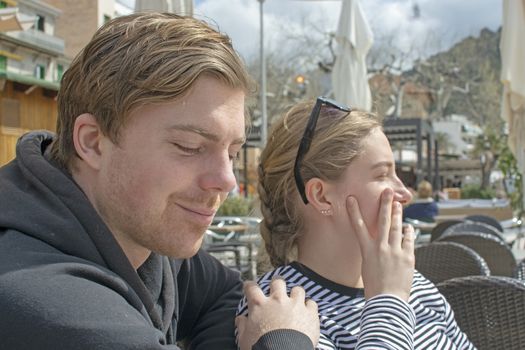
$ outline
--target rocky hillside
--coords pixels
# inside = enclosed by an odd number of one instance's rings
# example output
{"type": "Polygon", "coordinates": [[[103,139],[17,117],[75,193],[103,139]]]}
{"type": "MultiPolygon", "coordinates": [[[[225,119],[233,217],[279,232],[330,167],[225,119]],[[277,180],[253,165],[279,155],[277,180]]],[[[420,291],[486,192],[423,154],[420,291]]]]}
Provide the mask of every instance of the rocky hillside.
{"type": "Polygon", "coordinates": [[[447,51],[435,55],[422,62],[417,62],[412,70],[404,73],[406,78],[428,88],[431,92],[434,100],[429,110],[431,118],[439,118],[452,114],[461,114],[465,115],[475,122],[482,126],[501,127],[500,110],[502,87],[500,81],[501,62],[499,48],[499,43],[501,31],[492,31],[484,28],[478,37],[467,37],[447,51]]]}

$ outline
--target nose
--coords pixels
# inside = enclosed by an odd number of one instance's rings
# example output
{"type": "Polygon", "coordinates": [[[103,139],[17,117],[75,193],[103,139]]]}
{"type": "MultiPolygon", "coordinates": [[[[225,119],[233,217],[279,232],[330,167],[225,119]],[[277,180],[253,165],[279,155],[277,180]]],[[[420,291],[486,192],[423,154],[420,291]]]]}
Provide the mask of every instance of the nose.
{"type": "Polygon", "coordinates": [[[226,151],[225,154],[217,155],[202,165],[205,170],[205,174],[201,178],[200,185],[204,190],[222,192],[228,192],[234,189],[236,184],[236,179],[233,170],[233,165],[228,153],[226,151]]]}
{"type": "Polygon", "coordinates": [[[412,199],[412,194],[406,187],[400,179],[396,177],[396,182],[394,188],[393,186],[394,194],[394,200],[398,201],[402,204],[406,204],[410,202],[412,199]]]}

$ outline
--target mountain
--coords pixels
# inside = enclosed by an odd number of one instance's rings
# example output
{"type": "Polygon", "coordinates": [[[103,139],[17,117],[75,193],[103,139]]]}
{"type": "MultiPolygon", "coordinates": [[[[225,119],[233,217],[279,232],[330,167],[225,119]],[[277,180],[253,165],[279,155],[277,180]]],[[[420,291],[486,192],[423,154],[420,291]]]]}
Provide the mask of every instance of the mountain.
{"type": "MultiPolygon", "coordinates": [[[[423,82],[434,91],[443,91],[442,96],[446,97],[446,92],[451,92],[448,101],[442,101],[442,115],[459,114],[465,115],[481,126],[501,126],[500,109],[502,86],[500,82],[501,62],[499,47],[501,31],[492,31],[488,29],[483,29],[478,37],[469,37],[462,40],[447,51],[435,55],[426,60],[426,66],[419,70],[422,74],[417,73],[418,66],[408,74],[415,74],[416,81],[423,82]]],[[[439,110],[439,106],[435,106],[435,110],[439,110]]]]}
{"type": "Polygon", "coordinates": [[[413,68],[397,76],[393,75],[380,77],[374,76],[371,80],[371,87],[376,101],[378,113],[387,115],[391,113],[396,101],[400,96],[402,100],[400,117],[420,117],[432,119],[441,119],[452,114],[462,114],[480,126],[501,129],[503,123],[500,117],[500,110],[502,87],[500,81],[501,61],[499,49],[501,30],[495,31],[483,29],[477,37],[468,37],[460,41],[448,50],[415,62],[413,68]],[[399,87],[403,87],[401,95],[399,87]]]}

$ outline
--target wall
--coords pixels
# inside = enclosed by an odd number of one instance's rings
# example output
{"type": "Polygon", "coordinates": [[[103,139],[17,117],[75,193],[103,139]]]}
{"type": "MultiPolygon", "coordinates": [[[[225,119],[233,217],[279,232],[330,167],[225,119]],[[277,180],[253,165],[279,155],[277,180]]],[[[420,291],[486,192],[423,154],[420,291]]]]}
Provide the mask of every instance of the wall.
{"type": "Polygon", "coordinates": [[[55,28],[55,35],[65,40],[65,55],[71,59],[87,44],[95,32],[98,28],[98,0],[46,0],[46,2],[62,11],[62,14],[56,19],[55,28]]]}
{"type": "Polygon", "coordinates": [[[15,157],[15,148],[18,137],[30,130],[45,129],[55,131],[57,103],[53,97],[44,96],[44,90],[40,87],[35,88],[31,93],[27,94],[14,88],[15,84],[8,80],[0,94],[0,166],[6,163],[15,157]],[[12,123],[13,119],[13,113],[6,117],[6,105],[13,100],[18,100],[18,109],[19,123],[18,127],[8,126],[5,125],[8,118],[12,123]]]}

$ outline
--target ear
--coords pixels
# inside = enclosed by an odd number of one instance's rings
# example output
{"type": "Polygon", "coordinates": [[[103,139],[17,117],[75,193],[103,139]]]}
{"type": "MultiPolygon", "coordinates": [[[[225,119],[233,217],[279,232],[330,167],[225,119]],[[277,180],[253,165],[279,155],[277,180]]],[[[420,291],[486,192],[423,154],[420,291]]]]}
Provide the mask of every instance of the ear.
{"type": "Polygon", "coordinates": [[[90,167],[96,170],[100,170],[102,150],[102,143],[104,136],[97,121],[93,115],[88,113],[84,113],[77,117],[74,124],[73,139],[75,149],[79,157],[90,167]]]}
{"type": "Polygon", "coordinates": [[[307,198],[309,202],[315,210],[325,215],[330,215],[333,213],[332,202],[327,195],[330,187],[328,183],[318,178],[311,178],[305,185],[305,191],[307,198]]]}

